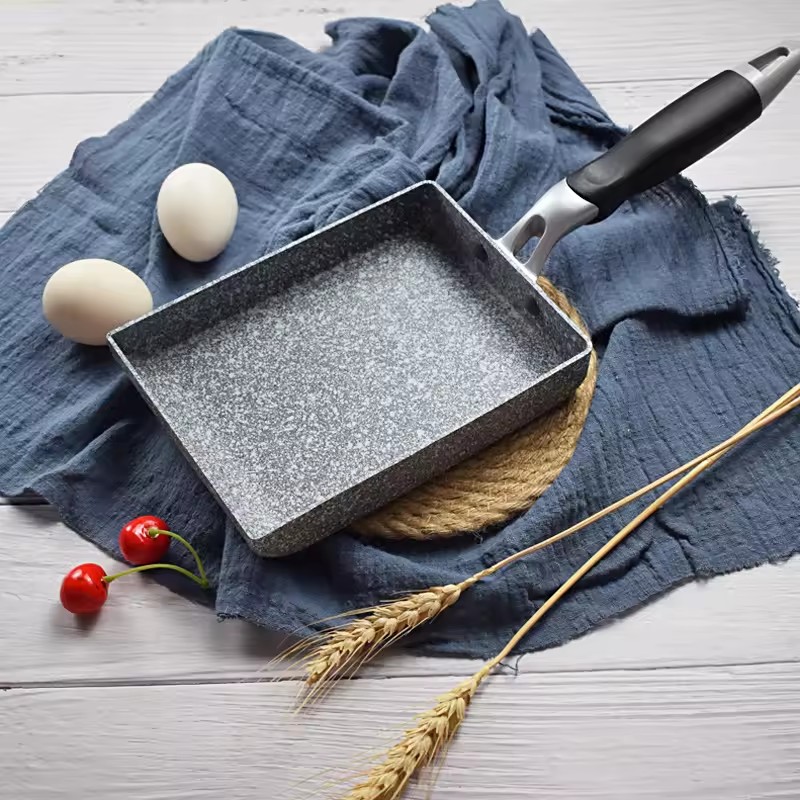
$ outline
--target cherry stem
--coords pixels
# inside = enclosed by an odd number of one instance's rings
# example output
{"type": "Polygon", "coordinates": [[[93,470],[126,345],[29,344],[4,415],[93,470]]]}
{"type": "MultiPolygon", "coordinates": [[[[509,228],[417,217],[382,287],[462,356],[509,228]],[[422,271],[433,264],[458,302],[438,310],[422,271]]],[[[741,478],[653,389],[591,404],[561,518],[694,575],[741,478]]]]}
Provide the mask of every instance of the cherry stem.
{"type": "Polygon", "coordinates": [[[200,583],[204,588],[208,588],[209,582],[199,555],[193,546],[183,537],[178,534],[171,531],[161,530],[156,527],[152,527],[148,530],[148,534],[151,538],[155,538],[159,535],[163,535],[169,537],[178,541],[185,546],[192,555],[195,560],[200,577],[200,583]]]}
{"type": "Polygon", "coordinates": [[[192,580],[205,589],[209,588],[209,584],[207,579],[204,574],[202,578],[182,567],[176,565],[165,563],[150,564],[142,565],[119,572],[112,575],[107,575],[102,578],[103,582],[110,583],[118,578],[152,569],[169,569],[178,572],[192,580]]]}

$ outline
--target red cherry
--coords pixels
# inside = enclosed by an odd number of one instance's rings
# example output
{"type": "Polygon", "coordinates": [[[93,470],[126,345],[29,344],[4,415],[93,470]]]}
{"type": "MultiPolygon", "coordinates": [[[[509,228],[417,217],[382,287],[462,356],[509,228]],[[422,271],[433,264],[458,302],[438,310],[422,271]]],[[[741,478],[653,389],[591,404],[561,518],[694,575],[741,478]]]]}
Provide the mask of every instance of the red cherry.
{"type": "Polygon", "coordinates": [[[154,537],[149,534],[150,528],[157,528],[163,530],[168,530],[167,524],[163,519],[150,515],[144,515],[136,518],[128,522],[120,531],[119,540],[120,549],[125,559],[130,563],[136,565],[152,564],[161,561],[165,555],[170,545],[170,538],[160,534],[154,537]]]}
{"type": "Polygon", "coordinates": [[[108,594],[108,587],[104,579],[107,573],[100,565],[93,563],[85,563],[74,568],[66,575],[61,584],[60,599],[64,608],[74,614],[87,614],[96,612],[105,604],[108,594]]]}

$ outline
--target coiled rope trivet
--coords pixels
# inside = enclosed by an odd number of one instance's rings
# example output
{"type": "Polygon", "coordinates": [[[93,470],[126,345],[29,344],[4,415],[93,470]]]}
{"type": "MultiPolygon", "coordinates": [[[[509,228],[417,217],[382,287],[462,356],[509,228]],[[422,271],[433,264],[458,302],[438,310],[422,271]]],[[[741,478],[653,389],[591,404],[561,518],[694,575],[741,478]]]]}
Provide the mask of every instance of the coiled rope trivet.
{"type": "MultiPolygon", "coordinates": [[[[553,482],[572,456],[587,416],[596,383],[597,365],[596,355],[592,353],[585,380],[568,401],[478,454],[350,526],[361,535],[396,539],[409,538],[421,540],[459,535],[500,523],[529,508],[553,482]]],[[[563,294],[545,278],[539,277],[540,285],[559,308],[585,331],[580,315],[563,294]]]]}

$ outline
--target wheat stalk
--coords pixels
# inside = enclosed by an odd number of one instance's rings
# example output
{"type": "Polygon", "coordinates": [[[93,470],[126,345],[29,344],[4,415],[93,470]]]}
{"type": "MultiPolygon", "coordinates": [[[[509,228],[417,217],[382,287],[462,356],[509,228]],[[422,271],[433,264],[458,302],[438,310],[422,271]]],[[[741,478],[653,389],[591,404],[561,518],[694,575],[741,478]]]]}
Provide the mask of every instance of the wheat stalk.
{"type": "MultiPolygon", "coordinates": [[[[514,634],[502,649],[472,676],[438,699],[434,708],[418,717],[416,726],[406,730],[400,741],[388,750],[383,761],[378,764],[348,794],[345,800],[397,800],[417,771],[431,763],[451,741],[465,718],[468,706],[481,683],[517,646],[549,611],[589,572],[670,499],[703,472],[715,464],[729,449],[715,448],[716,452],[693,467],[679,480],[649,505],[600,548],[559,587],[514,634]]],[[[774,404],[740,432],[738,441],[774,421],[800,404],[800,397],[787,402],[774,404]]],[[[796,395],[800,389],[799,384],[794,391],[796,395]]]]}
{"type": "Polygon", "coordinates": [[[797,384],[740,430],[718,445],[645,486],[562,531],[515,553],[478,572],[459,583],[410,594],[398,600],[365,609],[362,616],[340,627],[322,633],[288,651],[285,656],[311,651],[302,659],[306,676],[305,685],[310,691],[303,704],[315,697],[324,684],[352,674],[364,663],[377,655],[381,650],[437,616],[458,600],[466,589],[515,562],[575,533],[681,475],[688,473],[703,465],[710,466],[743,439],[800,404],[800,384],[797,384]]]}

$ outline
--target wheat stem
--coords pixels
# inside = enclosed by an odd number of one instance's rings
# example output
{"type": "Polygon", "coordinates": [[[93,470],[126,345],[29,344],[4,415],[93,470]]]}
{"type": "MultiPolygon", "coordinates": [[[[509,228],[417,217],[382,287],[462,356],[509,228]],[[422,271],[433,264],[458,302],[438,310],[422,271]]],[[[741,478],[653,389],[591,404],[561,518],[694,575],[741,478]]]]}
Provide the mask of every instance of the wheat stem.
{"type": "Polygon", "coordinates": [[[800,396],[800,384],[797,384],[780,398],[754,418],[734,435],[707,451],[623,498],[609,505],[561,532],[510,555],[458,584],[463,590],[520,559],[532,554],[585,528],[594,522],[616,511],[715,456],[722,455],[748,435],[773,421],[775,412],[786,407],[785,412],[795,407],[800,396]]]}
{"type": "MultiPolygon", "coordinates": [[[[583,529],[594,522],[616,511],[682,474],[691,480],[714,463],[744,438],[768,424],[800,403],[800,383],[791,389],[731,437],[692,460],[561,532],[514,553],[454,585],[436,587],[411,594],[394,601],[367,609],[365,615],[339,628],[326,632],[309,647],[310,653],[305,661],[306,685],[310,690],[302,705],[317,697],[322,684],[352,673],[390,644],[405,636],[420,625],[433,619],[458,600],[464,591],[479,581],[524,558],[583,529]],[[703,464],[703,469],[696,471],[703,464]]],[[[667,499],[689,481],[675,483],[667,499]]]]}
{"type": "Polygon", "coordinates": [[[677,493],[720,459],[734,444],[777,419],[800,404],[800,397],[787,402],[774,404],[729,440],[728,447],[712,449],[713,454],[698,463],[685,475],[650,504],[598,550],[557,589],[518,630],[498,653],[488,661],[472,676],[438,699],[434,708],[418,717],[417,724],[406,731],[402,739],[387,751],[384,761],[372,769],[369,774],[348,793],[347,800],[398,800],[416,771],[431,763],[441,751],[452,739],[464,720],[468,706],[481,683],[517,646],[538,622],[591,570],[624,541],[627,537],[677,493]]]}

